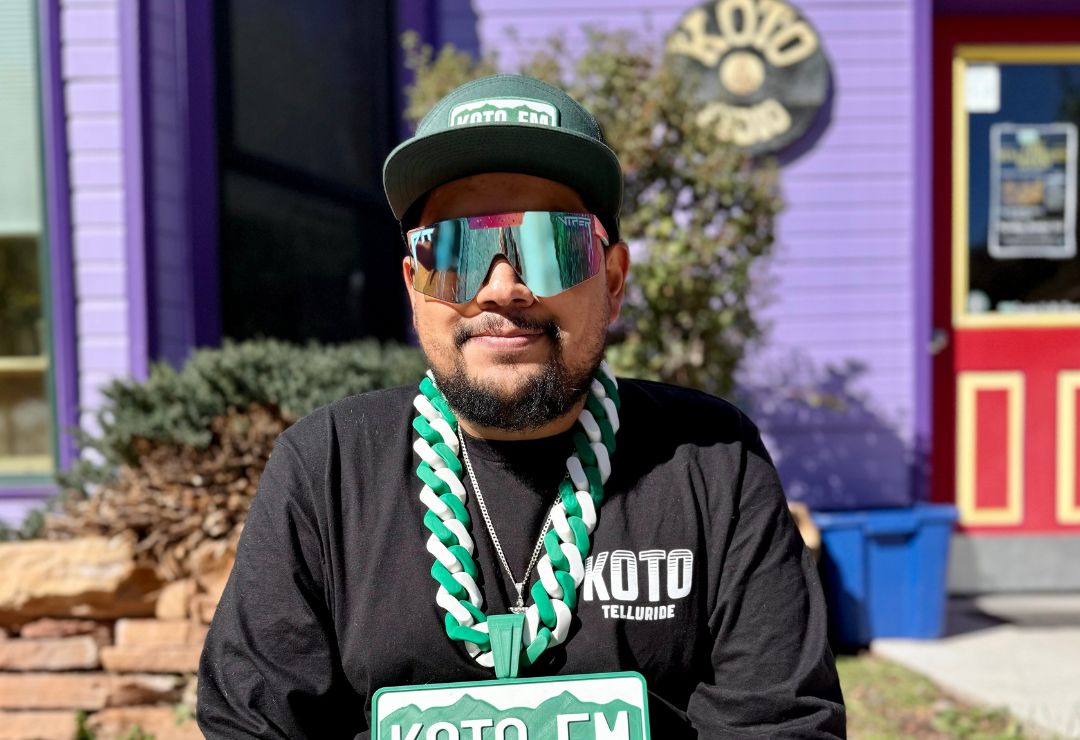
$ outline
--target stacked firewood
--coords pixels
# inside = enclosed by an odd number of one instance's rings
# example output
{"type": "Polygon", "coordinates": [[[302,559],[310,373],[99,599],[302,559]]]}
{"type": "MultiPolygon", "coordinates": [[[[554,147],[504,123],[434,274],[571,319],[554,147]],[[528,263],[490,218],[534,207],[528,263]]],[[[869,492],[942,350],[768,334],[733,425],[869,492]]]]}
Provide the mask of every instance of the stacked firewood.
{"type": "Polygon", "coordinates": [[[205,450],[145,440],[137,440],[138,464],[121,466],[114,478],[87,497],[66,502],[61,512],[48,516],[45,535],[52,540],[97,535],[128,535],[133,541],[137,565],[152,568],[164,582],[176,581],[192,575],[191,554],[205,541],[236,541],[275,439],[291,422],[275,410],[256,405],[244,410],[234,410],[212,421],[213,440],[205,450]]]}

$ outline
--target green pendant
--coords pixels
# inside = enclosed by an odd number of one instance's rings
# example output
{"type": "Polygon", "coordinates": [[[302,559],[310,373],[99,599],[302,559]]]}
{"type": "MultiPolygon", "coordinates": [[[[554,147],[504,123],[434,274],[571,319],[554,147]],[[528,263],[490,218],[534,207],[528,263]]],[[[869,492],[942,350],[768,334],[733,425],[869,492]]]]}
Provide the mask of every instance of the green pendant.
{"type": "Polygon", "coordinates": [[[525,617],[523,613],[510,613],[512,614],[491,615],[487,620],[496,677],[501,679],[518,677],[520,657],[522,649],[522,639],[525,617]]]}

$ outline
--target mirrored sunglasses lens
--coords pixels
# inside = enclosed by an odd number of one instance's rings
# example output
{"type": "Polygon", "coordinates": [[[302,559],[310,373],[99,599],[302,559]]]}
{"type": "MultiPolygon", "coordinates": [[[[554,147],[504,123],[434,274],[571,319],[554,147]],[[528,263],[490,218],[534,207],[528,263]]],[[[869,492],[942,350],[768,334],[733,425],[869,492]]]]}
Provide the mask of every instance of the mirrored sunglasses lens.
{"type": "Polygon", "coordinates": [[[549,297],[562,292],[597,274],[603,265],[603,246],[595,234],[591,215],[554,212],[526,212],[493,217],[449,220],[409,232],[408,237],[414,265],[413,287],[422,293],[447,302],[466,303],[474,298],[487,278],[493,258],[503,256],[534,294],[541,297],[549,297]],[[513,225],[478,226],[496,219],[513,225]]]}

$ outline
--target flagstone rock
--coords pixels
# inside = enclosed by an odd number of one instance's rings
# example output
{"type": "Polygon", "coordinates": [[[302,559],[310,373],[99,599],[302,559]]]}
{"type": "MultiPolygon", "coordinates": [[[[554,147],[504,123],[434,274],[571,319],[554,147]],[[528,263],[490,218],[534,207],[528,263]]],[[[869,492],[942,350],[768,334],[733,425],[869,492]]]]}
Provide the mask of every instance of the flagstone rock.
{"type": "Polygon", "coordinates": [[[183,682],[171,675],[150,675],[134,674],[117,676],[103,673],[0,673],[0,709],[40,710],[47,709],[59,709],[95,711],[107,707],[139,705],[161,702],[175,702],[181,697],[183,682]]]}
{"type": "Polygon", "coordinates": [[[70,740],[75,737],[77,726],[76,714],[72,711],[8,711],[0,710],[0,740],[70,740]]]}
{"type": "Polygon", "coordinates": [[[806,547],[811,553],[816,561],[820,561],[821,551],[821,536],[819,528],[814,523],[809,508],[803,502],[789,502],[789,509],[806,547]]]}
{"type": "Polygon", "coordinates": [[[101,663],[106,670],[121,673],[131,672],[184,673],[197,672],[202,645],[148,645],[124,647],[108,646],[101,649],[101,663]]]}
{"type": "Polygon", "coordinates": [[[208,630],[207,626],[195,621],[187,620],[131,619],[122,619],[115,624],[115,645],[123,647],[167,646],[202,645],[208,630]]]}
{"type": "Polygon", "coordinates": [[[14,639],[0,640],[0,669],[12,671],[58,671],[96,669],[99,665],[99,645],[92,636],[75,636],[77,637],[42,639],[14,639]]]}
{"type": "Polygon", "coordinates": [[[169,706],[156,706],[152,707],[141,707],[106,709],[88,717],[87,725],[99,740],[119,740],[130,737],[135,729],[158,740],[200,740],[204,737],[199,731],[194,719],[177,713],[176,708],[169,706]]]}
{"type": "Polygon", "coordinates": [[[188,708],[190,712],[194,715],[197,706],[198,678],[197,674],[193,674],[188,679],[183,689],[182,695],[180,700],[182,705],[188,708]]]}
{"type": "Polygon", "coordinates": [[[114,618],[126,616],[151,616],[154,612],[156,594],[162,584],[150,569],[135,567],[132,545],[127,539],[86,538],[67,541],[33,541],[0,543],[0,561],[5,565],[0,574],[0,626],[15,626],[44,617],[114,618]]]}
{"type": "Polygon", "coordinates": [[[189,608],[192,618],[199,620],[203,624],[210,624],[213,618],[219,599],[213,598],[206,594],[198,594],[192,600],[189,608]]]}
{"type": "Polygon", "coordinates": [[[100,621],[81,619],[66,619],[42,618],[23,625],[19,631],[19,636],[23,638],[37,639],[60,638],[87,635],[92,636],[99,645],[109,644],[112,640],[112,631],[109,624],[100,621]]]}
{"type": "Polygon", "coordinates": [[[112,682],[107,700],[107,707],[119,707],[136,706],[166,702],[173,704],[181,699],[184,682],[179,676],[138,674],[111,675],[112,682]]]}
{"type": "Polygon", "coordinates": [[[201,592],[206,594],[216,603],[221,597],[235,561],[235,543],[232,539],[228,541],[206,541],[193,551],[188,560],[188,567],[195,575],[195,579],[201,592]]]}
{"type": "Polygon", "coordinates": [[[167,620],[185,619],[188,615],[190,601],[197,591],[197,585],[192,577],[166,584],[161,591],[158,597],[155,609],[155,615],[158,619],[167,620]]]}

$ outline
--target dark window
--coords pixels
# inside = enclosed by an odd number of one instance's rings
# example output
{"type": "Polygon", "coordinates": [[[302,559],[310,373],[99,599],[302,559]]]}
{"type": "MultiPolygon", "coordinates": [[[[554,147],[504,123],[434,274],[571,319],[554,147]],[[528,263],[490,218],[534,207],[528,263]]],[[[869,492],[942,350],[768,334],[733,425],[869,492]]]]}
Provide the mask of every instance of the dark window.
{"type": "Polygon", "coordinates": [[[382,192],[380,168],[396,137],[393,6],[389,1],[322,0],[312,3],[289,0],[228,0],[217,6],[221,226],[220,264],[223,332],[232,339],[265,336],[294,340],[341,341],[366,336],[399,340],[405,333],[405,298],[400,279],[401,239],[382,192]]]}

